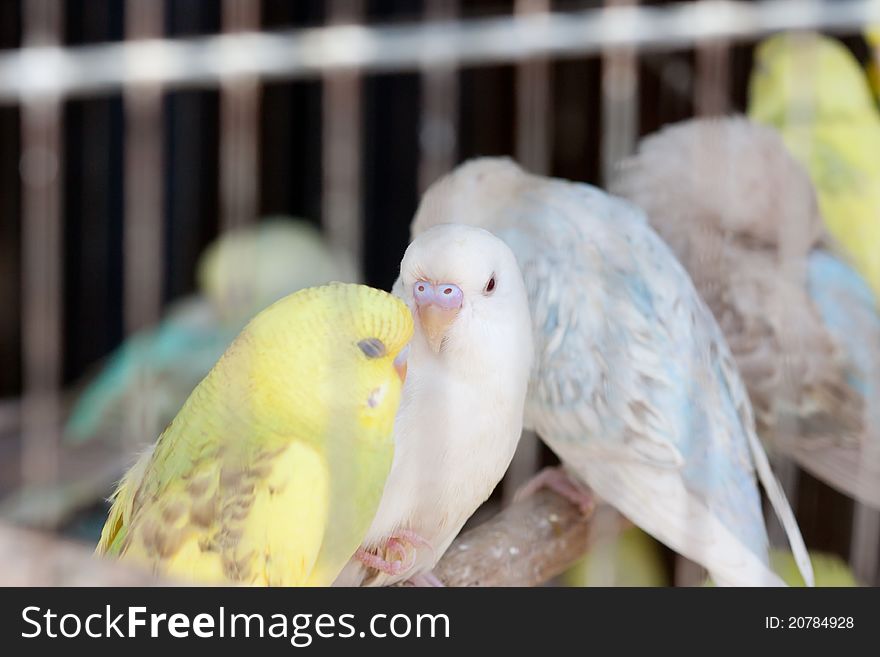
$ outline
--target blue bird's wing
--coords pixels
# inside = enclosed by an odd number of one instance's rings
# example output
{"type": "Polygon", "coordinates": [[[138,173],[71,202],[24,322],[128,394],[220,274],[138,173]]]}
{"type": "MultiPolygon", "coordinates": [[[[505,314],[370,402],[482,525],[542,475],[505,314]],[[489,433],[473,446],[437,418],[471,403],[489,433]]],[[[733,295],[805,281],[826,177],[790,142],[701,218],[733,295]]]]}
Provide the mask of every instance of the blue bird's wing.
{"type": "Polygon", "coordinates": [[[877,376],[880,351],[880,316],[876,300],[870,288],[856,271],[829,253],[817,250],[810,255],[808,270],[808,281],[810,294],[833,338],[843,351],[846,362],[847,382],[869,400],[876,396],[877,376]]]}
{"type": "Polygon", "coordinates": [[[755,475],[755,466],[797,549],[803,545],[794,518],[754,432],[752,412],[732,358],[712,316],[700,300],[684,270],[634,207],[588,186],[551,180],[526,190],[508,208],[495,230],[515,251],[530,295],[537,352],[525,420],[589,486],[633,521],[681,553],[701,563],[724,583],[779,583],[767,566],[767,540],[755,475]]]}
{"type": "Polygon", "coordinates": [[[195,386],[208,372],[234,337],[239,327],[229,327],[219,322],[205,302],[194,299],[181,304],[156,327],[135,334],[112,354],[107,364],[76,400],[65,427],[65,439],[73,443],[86,441],[101,437],[113,440],[121,439],[137,414],[150,416],[143,419],[159,431],[172,419],[195,386]]]}

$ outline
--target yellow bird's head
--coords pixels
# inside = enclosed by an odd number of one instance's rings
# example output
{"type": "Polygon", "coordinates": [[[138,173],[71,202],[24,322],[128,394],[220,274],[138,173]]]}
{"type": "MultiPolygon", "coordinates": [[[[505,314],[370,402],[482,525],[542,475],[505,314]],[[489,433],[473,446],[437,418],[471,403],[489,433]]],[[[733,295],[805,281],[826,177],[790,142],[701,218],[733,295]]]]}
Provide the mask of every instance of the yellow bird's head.
{"type": "Polygon", "coordinates": [[[209,244],[199,258],[197,269],[198,290],[209,302],[221,319],[243,324],[246,320],[272,303],[298,290],[336,280],[346,282],[356,280],[353,264],[344,255],[333,251],[324,240],[319,230],[303,220],[276,217],[226,232],[209,244]]]}
{"type": "Polygon", "coordinates": [[[844,118],[868,111],[873,111],[874,105],[866,77],[858,61],[844,45],[833,39],[814,33],[788,33],[774,36],[760,43],[755,52],[755,61],[749,88],[749,117],[765,124],[777,125],[815,121],[820,118],[844,118]]]}
{"type": "Polygon", "coordinates": [[[256,316],[231,346],[216,367],[247,368],[246,372],[231,375],[228,380],[248,383],[249,389],[239,392],[249,400],[252,414],[277,432],[295,432],[304,439],[314,437],[318,440],[329,435],[344,435],[378,443],[390,441],[405,371],[406,348],[413,332],[412,314],[404,303],[388,293],[362,285],[334,283],[299,291],[280,300],[256,316]]]}

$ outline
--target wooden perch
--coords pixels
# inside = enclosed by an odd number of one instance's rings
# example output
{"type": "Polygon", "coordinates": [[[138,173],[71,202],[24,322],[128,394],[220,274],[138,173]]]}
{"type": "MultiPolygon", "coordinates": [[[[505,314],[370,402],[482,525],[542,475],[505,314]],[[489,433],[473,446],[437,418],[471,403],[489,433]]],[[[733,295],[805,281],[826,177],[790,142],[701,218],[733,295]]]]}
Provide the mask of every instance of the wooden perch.
{"type": "MultiPolygon", "coordinates": [[[[572,504],[550,491],[540,491],[535,495],[513,505],[477,527],[467,531],[457,538],[433,571],[447,586],[533,586],[545,582],[563,571],[585,552],[588,545],[589,523],[572,504]]],[[[145,586],[170,585],[146,572],[111,560],[96,558],[89,547],[58,539],[46,534],[0,525],[0,586],[145,586]]]]}
{"type": "Polygon", "coordinates": [[[551,491],[542,490],[531,496],[510,506],[486,522],[461,534],[452,544],[435,568],[434,573],[448,586],[537,586],[563,572],[585,553],[590,543],[590,522],[573,504],[551,491]]]}

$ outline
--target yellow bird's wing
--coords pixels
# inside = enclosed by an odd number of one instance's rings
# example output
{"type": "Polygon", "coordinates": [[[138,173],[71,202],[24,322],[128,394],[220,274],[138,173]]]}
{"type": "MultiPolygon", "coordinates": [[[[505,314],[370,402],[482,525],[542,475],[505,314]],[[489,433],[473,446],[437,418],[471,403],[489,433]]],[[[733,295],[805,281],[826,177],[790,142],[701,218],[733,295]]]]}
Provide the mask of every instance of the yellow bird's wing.
{"type": "Polygon", "coordinates": [[[227,470],[220,475],[225,493],[218,496],[223,501],[216,505],[205,502],[214,491],[202,495],[191,509],[189,532],[176,551],[165,559],[162,569],[172,576],[197,581],[225,581],[258,586],[301,586],[309,580],[318,559],[328,519],[329,473],[323,458],[311,445],[294,441],[278,455],[264,455],[251,470],[227,470]],[[209,519],[198,515],[204,507],[207,503],[207,514],[215,514],[207,528],[199,525],[209,519]]]}
{"type": "Polygon", "coordinates": [[[221,457],[198,462],[179,479],[160,489],[156,485],[158,479],[148,466],[161,469],[161,462],[148,454],[149,466],[138,464],[120,484],[98,550],[139,563],[172,578],[210,583],[293,586],[305,584],[311,578],[319,556],[328,520],[329,492],[329,473],[323,456],[311,443],[292,441],[283,448],[260,453],[247,467],[221,457]]]}

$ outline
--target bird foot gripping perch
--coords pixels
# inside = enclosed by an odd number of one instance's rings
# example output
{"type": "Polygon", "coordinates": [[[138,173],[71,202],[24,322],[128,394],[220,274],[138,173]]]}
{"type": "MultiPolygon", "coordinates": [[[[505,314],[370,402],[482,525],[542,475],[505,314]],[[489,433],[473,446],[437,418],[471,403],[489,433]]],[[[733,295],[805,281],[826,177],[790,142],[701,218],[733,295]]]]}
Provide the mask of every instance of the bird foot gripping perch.
{"type": "Polygon", "coordinates": [[[595,500],[593,494],[584,486],[571,478],[562,466],[545,468],[517,491],[514,497],[515,502],[520,501],[534,494],[540,489],[545,488],[552,490],[576,506],[584,516],[590,516],[595,508],[595,500]]]}
{"type": "MultiPolygon", "coordinates": [[[[384,556],[370,552],[363,548],[359,548],[355,554],[356,558],[368,567],[393,576],[401,575],[412,569],[415,564],[418,547],[423,547],[433,551],[433,547],[430,542],[411,530],[398,530],[387,539],[384,549],[384,556]]],[[[414,575],[411,582],[417,586],[442,586],[442,582],[431,573],[414,575]]]]}

